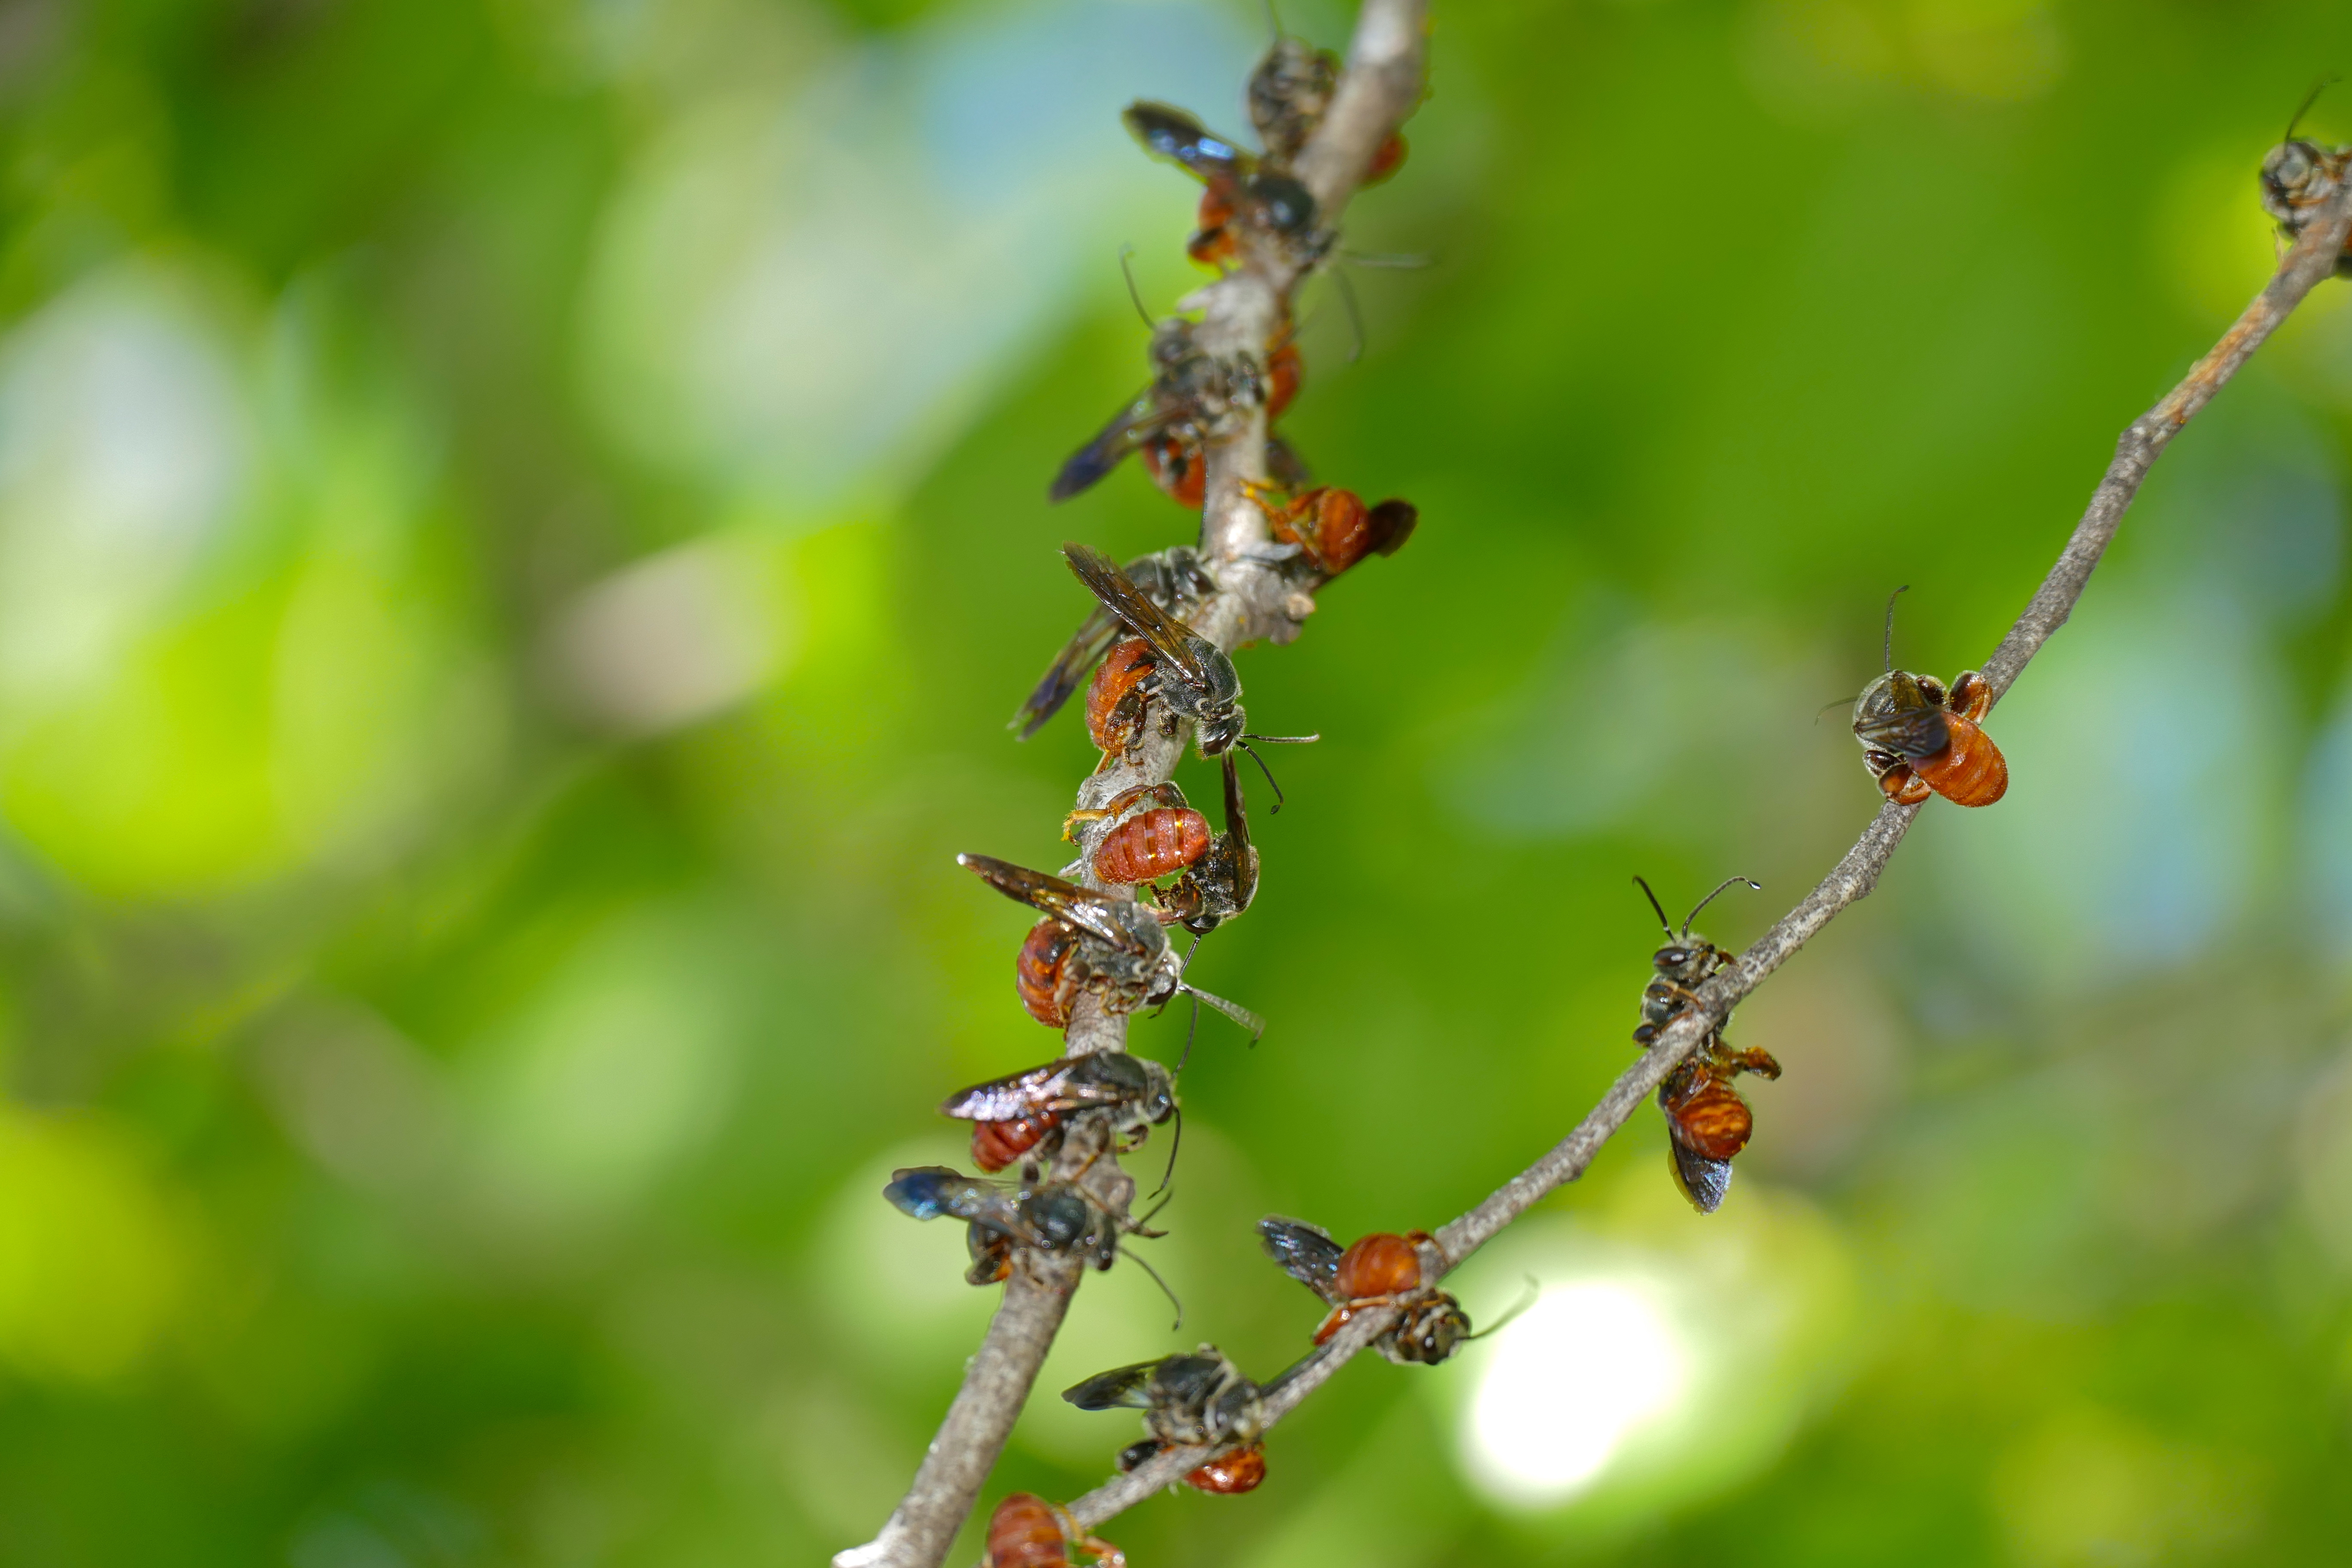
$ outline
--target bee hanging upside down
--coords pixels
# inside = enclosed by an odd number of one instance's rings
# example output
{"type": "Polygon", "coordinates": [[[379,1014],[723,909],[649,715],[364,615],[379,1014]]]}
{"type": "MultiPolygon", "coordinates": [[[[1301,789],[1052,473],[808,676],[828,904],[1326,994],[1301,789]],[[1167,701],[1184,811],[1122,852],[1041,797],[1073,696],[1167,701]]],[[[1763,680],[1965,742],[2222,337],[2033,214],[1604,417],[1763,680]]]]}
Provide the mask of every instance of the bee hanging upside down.
{"type": "MultiPolygon", "coordinates": [[[[1782,1069],[1768,1051],[1731,1047],[1718,1026],[1664,1079],[1658,1090],[1658,1101],[1669,1130],[1669,1169],[1678,1189],[1701,1214],[1717,1210],[1728,1190],[1733,1159],[1745,1146],[1753,1129],[1752,1112],[1731,1081],[1743,1072],[1777,1079],[1782,1069]]],[[[1643,1023],[1633,1031],[1634,1041],[1648,1049],[1676,1017],[1696,1005],[1696,988],[1734,962],[1734,954],[1690,931],[1696,915],[1716,895],[1746,878],[1730,878],[1700,901],[1677,933],[1644,879],[1635,878],[1664,928],[1669,942],[1654,954],[1654,977],[1643,993],[1643,1023]]]]}
{"type": "Polygon", "coordinates": [[[1948,689],[1937,679],[1894,668],[1890,658],[1894,595],[1889,598],[1886,624],[1885,672],[1867,687],[1855,702],[1851,727],[1864,749],[1865,765],[1887,797],[1900,805],[1918,805],[1932,792],[1963,806],[1987,806],[2001,798],[2009,783],[2005,757],[1980,726],[1994,700],[1990,686],[1976,671],[1963,671],[1948,689]]]}

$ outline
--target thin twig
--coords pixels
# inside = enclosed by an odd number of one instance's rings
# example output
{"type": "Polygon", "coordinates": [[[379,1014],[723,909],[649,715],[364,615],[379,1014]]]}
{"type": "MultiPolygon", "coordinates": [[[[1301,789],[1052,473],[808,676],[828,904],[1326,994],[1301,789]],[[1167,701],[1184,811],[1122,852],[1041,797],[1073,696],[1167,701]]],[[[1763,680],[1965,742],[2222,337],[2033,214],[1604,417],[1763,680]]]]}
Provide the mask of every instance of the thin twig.
{"type": "MultiPolygon", "coordinates": [[[[905,1497],[873,1542],[837,1552],[834,1568],[937,1568],[1012,1431],[1084,1272],[1078,1261],[1022,1248],[992,1324],[905,1497]]],[[[1263,555],[1271,535],[1264,512],[1244,491],[1243,481],[1265,479],[1265,415],[1262,405],[1204,444],[1207,486],[1200,550],[1219,589],[1188,621],[1193,631],[1229,651],[1255,639],[1286,644],[1314,604],[1263,555]]],[[[1378,150],[1419,100],[1425,0],[1365,0],[1344,79],[1320,129],[1299,157],[1299,176],[1317,197],[1321,225],[1331,227],[1378,150]]],[[[1202,313],[1194,342],[1213,356],[1261,362],[1286,327],[1291,295],[1307,269],[1301,258],[1245,235],[1242,266],[1184,301],[1202,313]]],[[[1154,725],[1112,765],[1088,776],[1077,792],[1078,806],[1096,810],[1129,788],[1169,780],[1192,738],[1189,723],[1165,732],[1154,725]]],[[[1071,1137],[1055,1157],[1053,1178],[1081,1180],[1122,1215],[1133,1189],[1111,1152],[1080,1147],[1071,1137]]],[[[1128,1020],[1089,994],[1076,1000],[1065,1038],[1068,1055],[1125,1049],[1128,1020]]],[[[1079,864],[1088,868],[1108,820],[1079,833],[1079,864]]]]}
{"type": "MultiPolygon", "coordinates": [[[[1684,1058],[1727,1020],[1732,1008],[1843,910],[1870,892],[1919,809],[1889,802],[1827,877],[1732,965],[1696,991],[1696,1005],[1680,1014],[1562,1142],[1473,1209],[1439,1230],[1435,1239],[1452,1267],[1457,1265],[1550,1193],[1583,1173],[1599,1150],[1684,1058]]],[[[2041,586],[1981,672],[2000,695],[2069,616],[2149,468],[2167,445],[2319,282],[2329,276],[2352,228],[2352,182],[2348,182],[2307,226],[2269,284],[2178,387],[2127,428],[2080,522],[2041,586]]],[[[1210,1447],[1167,1450],[1068,1505],[1079,1522],[1092,1529],[1177,1480],[1216,1453],[1210,1447]]],[[[1397,1320],[1394,1310],[1386,1309],[1354,1318],[1318,1359],[1268,1394],[1265,1403],[1268,1426],[1290,1412],[1397,1320]]]]}

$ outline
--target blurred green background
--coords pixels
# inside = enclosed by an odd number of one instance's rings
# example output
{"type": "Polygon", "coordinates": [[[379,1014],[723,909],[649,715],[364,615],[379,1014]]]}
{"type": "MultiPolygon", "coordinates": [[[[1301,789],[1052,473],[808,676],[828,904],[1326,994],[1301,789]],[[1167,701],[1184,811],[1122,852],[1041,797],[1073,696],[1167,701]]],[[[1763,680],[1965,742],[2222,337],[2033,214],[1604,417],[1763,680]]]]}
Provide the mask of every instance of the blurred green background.
{"type": "MultiPolygon", "coordinates": [[[[12,0],[0,13],[0,1561],[11,1564],[555,1565],[810,1563],[872,1533],[910,1472],[994,1299],[961,1285],[961,1237],[891,1213],[877,1192],[893,1164],[964,1158],[940,1095],[1056,1054],[1012,994],[1023,916],[951,864],[959,849],[1057,865],[1057,823],[1092,755],[1070,717],[1024,747],[1002,725],[1086,605],[1054,549],[1077,536],[1125,555],[1189,539],[1193,523],[1130,469],[1057,511],[1045,481],[1145,375],[1118,245],[1158,311],[1201,278],[1181,259],[1194,189],[1119,132],[1128,97],[1172,98],[1234,129],[1265,19],[1240,0],[12,0]]],[[[1307,392],[1286,428],[1324,478],[1423,508],[1412,547],[1336,584],[1296,646],[1242,657],[1254,716],[1327,739],[1276,758],[1292,806],[1258,823],[1265,888],[1197,974],[1274,1021],[1259,1049],[1211,1018],[1186,1079],[1185,1163],[1154,1260],[1187,1301],[1183,1333],[1134,1268],[1091,1279],[991,1489],[1083,1490],[1138,1429],[1050,1397],[1085,1373],[1213,1338],[1262,1375],[1297,1353],[1320,1309],[1258,1257],[1250,1222],[1283,1211],[1350,1235],[1443,1222],[1554,1142],[1625,1063],[1655,929],[1628,878],[1645,872],[1677,911],[1732,871],[1759,878],[1702,923],[1741,944],[1829,867],[1877,800],[1832,700],[1875,672],[1884,595],[1907,582],[1897,656],[1945,676],[1986,656],[2071,527],[2120,429],[2207,346],[2271,265],[2252,172],[2313,77],[2352,61],[2352,17],[2330,0],[1591,0],[1437,6],[1433,84],[1403,174],[1349,212],[1350,247],[1432,257],[1422,271],[1360,269],[1361,360],[1328,282],[1309,290],[1307,392]]],[[[1741,1010],[1734,1037],[1781,1058],[1725,1211],[1702,1221],[1669,1191],[1654,1111],[1459,1279],[1474,1317],[1545,1282],[1528,1319],[1440,1370],[1358,1363],[1276,1436],[1257,1494],[1155,1500],[1110,1531],[1137,1563],[2120,1563],[2341,1562],[2352,1500],[2352,590],[2343,567],[2352,312],[2328,285],[2173,449],[2075,617],[1994,718],[2015,784],[1991,812],[1930,805],[1883,885],[1741,1010]]],[[[1343,7],[1286,0],[1288,26],[1337,45],[1343,7]]],[[[1137,1042],[1172,1059],[1184,1023],[1172,1010],[1137,1042]]],[[[2352,89],[2313,122],[2352,140],[2352,89]]]]}

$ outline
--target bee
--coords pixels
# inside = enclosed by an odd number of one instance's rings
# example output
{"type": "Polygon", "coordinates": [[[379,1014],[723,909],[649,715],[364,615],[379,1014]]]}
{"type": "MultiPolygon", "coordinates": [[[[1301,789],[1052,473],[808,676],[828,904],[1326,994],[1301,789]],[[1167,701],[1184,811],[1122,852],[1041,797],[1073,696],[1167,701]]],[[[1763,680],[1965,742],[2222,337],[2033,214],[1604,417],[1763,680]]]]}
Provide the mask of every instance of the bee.
{"type": "Polygon", "coordinates": [[[1261,1037],[1266,1026],[1254,1012],[1189,984],[1157,913],[1144,905],[988,857],[966,854],[957,858],[1002,893],[1046,915],[1025,938],[1016,966],[1016,992],[1032,1016],[1051,1027],[1066,1027],[1072,1005],[1082,991],[1099,994],[1108,1012],[1127,1013],[1162,1003],[1180,992],[1193,995],[1261,1037]]]}
{"type": "MultiPolygon", "coordinates": [[[[1086,617],[1008,725],[1023,741],[1034,734],[1064,705],[1122,632],[1122,621],[1110,609],[1098,604],[1086,617]]],[[[1217,591],[1217,584],[1193,548],[1181,545],[1132,560],[1124,570],[1138,589],[1161,608],[1179,619],[1192,613],[1217,591]]]]}
{"type": "Polygon", "coordinates": [[[1265,1424],[1262,1390],[1213,1344],[1204,1343],[1192,1354],[1176,1354],[1102,1373],[1064,1391],[1063,1398],[1084,1411],[1132,1407],[1142,1411],[1147,1437],[1119,1453],[1117,1467],[1127,1473],[1167,1447],[1246,1446],[1196,1468],[1184,1479],[1201,1490],[1231,1493],[1253,1489],[1264,1477],[1264,1459],[1255,1443],[1265,1424]]]}
{"type": "MultiPolygon", "coordinates": [[[[2281,144],[2272,149],[2263,159],[2260,175],[2263,207],[2277,222],[2282,238],[2292,243],[2315,215],[2336,192],[2352,164],[2352,148],[2327,149],[2314,141],[2295,137],[2295,128],[2327,82],[2316,84],[2289,122],[2281,144]]],[[[2338,277],[2352,277],[2352,241],[2348,241],[2345,253],[2338,256],[2335,270],[2338,277]]]]}
{"type": "Polygon", "coordinates": [[[1049,500],[1057,503],[1077,495],[1107,477],[1129,453],[1140,451],[1156,484],[1181,503],[1198,508],[1203,498],[1200,457],[1203,441],[1228,429],[1234,419],[1263,402],[1270,420],[1279,417],[1296,395],[1303,380],[1303,361],[1295,343],[1286,336],[1262,366],[1252,356],[1217,357],[1199,348],[1193,322],[1173,317],[1154,326],[1149,357],[1154,372],[1151,383],[1064,464],[1049,489],[1049,500]]]}
{"type": "Polygon", "coordinates": [[[1167,1233],[1148,1228],[1148,1222],[1117,1212],[1076,1182],[1012,1183],[966,1176],[946,1166],[897,1169],[883,1193],[887,1200],[909,1216],[924,1221],[945,1215],[966,1220],[968,1247],[973,1260],[965,1279],[978,1287],[1000,1281],[1009,1275],[1012,1251],[1016,1247],[1076,1257],[1097,1271],[1108,1270],[1115,1258],[1124,1253],[1166,1290],[1166,1284],[1148,1264],[1120,1245],[1125,1235],[1154,1239],[1167,1233]]]}
{"type": "Polygon", "coordinates": [[[1325,579],[1339,576],[1370,553],[1391,556],[1406,542],[1418,522],[1417,509],[1408,502],[1391,498],[1369,508],[1356,492],[1330,487],[1309,488],[1277,504],[1265,499],[1270,487],[1245,486],[1245,489],[1265,513],[1278,541],[1297,545],[1301,553],[1325,579]]]}
{"type": "MultiPolygon", "coordinates": [[[[1658,1089],[1658,1101],[1669,1129],[1669,1168],[1678,1190],[1703,1214],[1719,1208],[1730,1182],[1732,1159],[1744,1147],[1752,1130],[1752,1112],[1730,1083],[1742,1071],[1777,1079],[1781,1068],[1767,1051],[1731,1047],[1717,1029],[1668,1075],[1658,1089]]],[[[1669,943],[1653,954],[1656,974],[1643,994],[1643,1021],[1633,1033],[1634,1041],[1647,1048],[1677,1016],[1696,1005],[1695,988],[1734,962],[1734,954],[1690,931],[1696,915],[1720,892],[1749,879],[1735,877],[1719,885],[1694,908],[1678,934],[1644,879],[1635,878],[1666,931],[1669,943]]]]}
{"type": "Polygon", "coordinates": [[[1065,819],[1065,837],[1071,837],[1077,823],[1115,818],[1147,799],[1159,803],[1116,824],[1098,844],[1090,865],[1104,882],[1124,885],[1150,883],[1164,921],[1175,921],[1201,935],[1246,910],[1254,899],[1259,877],[1260,856],[1249,838],[1245,803],[1231,752],[1220,756],[1223,777],[1225,833],[1212,837],[1205,816],[1187,805],[1181,788],[1170,780],[1123,791],[1099,810],[1076,809],[1065,819]],[[1156,886],[1156,879],[1181,872],[1171,887],[1156,886]]]}
{"type": "MultiPolygon", "coordinates": [[[[1341,66],[1337,55],[1286,35],[1278,37],[1254,70],[1247,85],[1248,111],[1265,149],[1265,163],[1278,168],[1288,169],[1321,124],[1339,85],[1341,66]]],[[[1392,132],[1377,151],[1361,184],[1370,185],[1389,177],[1403,163],[1407,149],[1402,134],[1392,132]]]]}
{"type": "Polygon", "coordinates": [[[1305,185],[1277,167],[1262,162],[1231,142],[1212,133],[1189,111],[1162,103],[1139,100],[1122,113],[1126,125],[1149,153],[1180,165],[1205,186],[1196,218],[1198,228],[1187,246],[1188,256],[1205,265],[1223,265],[1238,257],[1237,227],[1248,227],[1271,238],[1302,266],[1318,260],[1329,246],[1329,236],[1317,232],[1317,205],[1305,185]]]}
{"type": "Polygon", "coordinates": [[[1888,799],[1906,805],[1921,803],[1932,791],[1962,806],[1986,806],[2001,799],[2009,781],[2005,757],[1979,725],[1992,705],[1992,689],[1977,671],[1961,671],[1948,690],[1936,679],[1894,668],[1890,657],[1895,599],[1904,589],[1889,598],[1886,616],[1884,673],[1864,689],[1854,704],[1852,727],[1864,750],[1864,764],[1888,799]]]}
{"type": "Polygon", "coordinates": [[[1066,1510],[1034,1494],[1017,1493],[1004,1497],[990,1516],[982,1568],[1074,1568],[1072,1553],[1083,1552],[1092,1559],[1092,1568],[1125,1568],[1126,1558],[1118,1547],[1089,1535],[1066,1510]]]}
{"type": "Polygon", "coordinates": [[[1257,1226],[1265,1250],[1286,1271],[1333,1307],[1313,1335],[1314,1344],[1324,1345],[1359,1312],[1392,1306],[1401,1310],[1400,1321],[1373,1342],[1393,1363],[1433,1364],[1446,1360],[1472,1336],[1470,1321],[1454,1297],[1435,1288],[1434,1279],[1426,1276],[1418,1246],[1434,1240],[1425,1232],[1371,1234],[1343,1249],[1327,1231],[1306,1222],[1270,1215],[1257,1226]]]}
{"type": "Polygon", "coordinates": [[[1129,689],[1146,700],[1159,699],[1174,721],[1192,721],[1200,755],[1210,760],[1246,742],[1303,743],[1319,738],[1265,736],[1246,732],[1239,679],[1228,656],[1214,644],[1179,623],[1139,588],[1108,557],[1087,545],[1070,542],[1063,549],[1072,570],[1097,599],[1149,646],[1155,668],[1129,689]]]}
{"type": "Polygon", "coordinates": [[[940,1106],[944,1116],[974,1121],[971,1142],[973,1162],[985,1173],[1000,1171],[1023,1157],[1076,1112],[1108,1112],[1117,1147],[1122,1153],[1141,1144],[1150,1129],[1178,1115],[1172,1074],[1159,1063],[1113,1050],[1079,1057],[1067,1057],[958,1091],[940,1106]]]}

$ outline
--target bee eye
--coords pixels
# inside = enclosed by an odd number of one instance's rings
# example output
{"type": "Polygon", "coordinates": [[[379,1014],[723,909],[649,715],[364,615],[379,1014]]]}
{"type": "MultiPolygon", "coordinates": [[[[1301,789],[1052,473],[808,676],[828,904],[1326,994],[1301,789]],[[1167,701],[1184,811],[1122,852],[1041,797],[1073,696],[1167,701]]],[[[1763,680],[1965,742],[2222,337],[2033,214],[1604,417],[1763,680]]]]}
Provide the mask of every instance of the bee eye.
{"type": "Polygon", "coordinates": [[[1691,955],[1689,950],[1677,946],[1660,950],[1654,956],[1654,963],[1661,967],[1679,967],[1688,962],[1691,955]]]}

